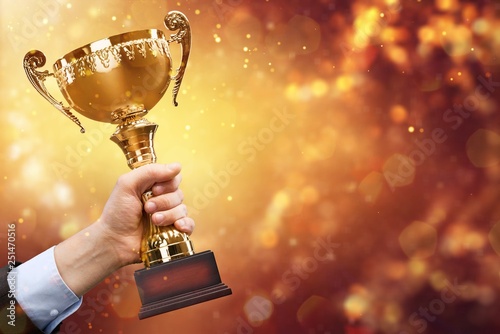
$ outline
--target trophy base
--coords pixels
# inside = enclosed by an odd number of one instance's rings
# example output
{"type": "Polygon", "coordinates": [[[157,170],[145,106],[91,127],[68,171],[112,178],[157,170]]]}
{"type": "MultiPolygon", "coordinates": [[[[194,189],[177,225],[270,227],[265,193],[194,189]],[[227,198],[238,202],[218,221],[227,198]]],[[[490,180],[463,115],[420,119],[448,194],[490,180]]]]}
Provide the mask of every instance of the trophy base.
{"type": "Polygon", "coordinates": [[[139,314],[139,319],[143,319],[160,314],[232,294],[231,289],[221,282],[217,266],[213,252],[209,251],[200,253],[139,270],[134,273],[135,278],[142,304],[139,314]]]}

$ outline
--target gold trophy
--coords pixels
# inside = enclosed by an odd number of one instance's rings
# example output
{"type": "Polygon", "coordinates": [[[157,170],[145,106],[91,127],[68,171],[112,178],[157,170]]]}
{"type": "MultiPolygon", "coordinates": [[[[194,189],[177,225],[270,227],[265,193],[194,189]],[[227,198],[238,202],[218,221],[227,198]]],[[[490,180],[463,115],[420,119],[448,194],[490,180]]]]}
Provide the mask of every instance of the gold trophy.
{"type": "MultiPolygon", "coordinates": [[[[81,133],[86,132],[77,117],[71,113],[70,108],[57,101],[46,89],[44,82],[49,75],[55,77],[61,92],[71,107],[84,116],[97,121],[118,124],[110,140],[118,144],[125,154],[128,166],[133,169],[157,161],[152,141],[158,125],[143,118],[160,100],[173,79],[173,104],[177,105],[176,99],[190,53],[191,35],[189,22],[183,12],[171,11],[164,19],[165,26],[171,31],[179,30],[167,40],[162,30],[153,29],[129,32],[99,40],[72,51],[53,63],[53,73],[36,70],[45,65],[46,57],[41,51],[36,50],[26,53],[23,65],[29,79],[37,91],[57,109],[79,126],[81,133]],[[172,77],[172,61],[169,48],[171,41],[181,44],[182,59],[176,74],[172,77]]],[[[144,219],[144,231],[141,247],[141,259],[146,267],[134,273],[142,304],[139,314],[140,319],[232,294],[231,289],[221,282],[215,258],[211,250],[195,254],[190,238],[171,226],[159,227],[153,224],[150,216],[144,219]]],[[[153,195],[149,190],[143,196],[144,202],[153,195]]]]}

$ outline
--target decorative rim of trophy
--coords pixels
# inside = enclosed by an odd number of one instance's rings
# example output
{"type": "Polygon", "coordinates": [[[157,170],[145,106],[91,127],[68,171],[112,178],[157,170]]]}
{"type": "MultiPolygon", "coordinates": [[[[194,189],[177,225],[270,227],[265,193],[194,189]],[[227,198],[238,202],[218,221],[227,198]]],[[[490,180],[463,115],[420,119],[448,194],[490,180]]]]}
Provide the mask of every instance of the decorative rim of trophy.
{"type": "MultiPolygon", "coordinates": [[[[81,133],[85,131],[79,119],[71,112],[70,108],[93,120],[118,124],[111,138],[124,152],[129,167],[133,169],[156,161],[153,140],[158,125],[143,118],[161,100],[171,81],[175,83],[172,90],[173,104],[177,106],[176,100],[189,58],[191,43],[191,32],[189,23],[185,15],[178,11],[170,11],[164,19],[165,26],[172,31],[179,30],[167,40],[162,30],[152,29],[127,32],[92,42],[65,54],[54,63],[52,73],[37,70],[45,65],[46,57],[40,50],[29,51],[24,58],[23,64],[27,76],[36,90],[57,109],[79,126],[81,133]],[[44,82],[49,77],[55,77],[60,90],[70,107],[66,106],[54,98],[48,91],[44,82]],[[173,41],[181,45],[181,62],[175,75],[171,77],[172,63],[169,46],[173,41]]],[[[139,314],[140,319],[223,296],[231,294],[231,289],[221,282],[214,256],[210,251],[195,254],[190,237],[171,226],[157,226],[153,224],[150,215],[144,222],[141,255],[145,268],[134,273],[143,305],[139,314]],[[177,277],[165,281],[165,277],[177,277]]],[[[150,190],[143,195],[143,202],[147,201],[153,194],[150,190]]]]}

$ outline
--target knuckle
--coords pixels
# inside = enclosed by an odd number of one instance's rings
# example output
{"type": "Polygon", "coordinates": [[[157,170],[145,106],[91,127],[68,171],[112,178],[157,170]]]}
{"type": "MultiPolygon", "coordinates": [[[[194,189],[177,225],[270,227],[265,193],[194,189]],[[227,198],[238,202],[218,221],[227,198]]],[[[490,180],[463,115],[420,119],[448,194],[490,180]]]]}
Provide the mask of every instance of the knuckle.
{"type": "Polygon", "coordinates": [[[187,215],[187,208],[185,204],[180,204],[177,208],[178,213],[184,217],[187,215]]]}
{"type": "Polygon", "coordinates": [[[178,189],[177,192],[178,198],[180,201],[180,203],[182,203],[184,199],[184,194],[182,190],[180,189],[178,189]]]}

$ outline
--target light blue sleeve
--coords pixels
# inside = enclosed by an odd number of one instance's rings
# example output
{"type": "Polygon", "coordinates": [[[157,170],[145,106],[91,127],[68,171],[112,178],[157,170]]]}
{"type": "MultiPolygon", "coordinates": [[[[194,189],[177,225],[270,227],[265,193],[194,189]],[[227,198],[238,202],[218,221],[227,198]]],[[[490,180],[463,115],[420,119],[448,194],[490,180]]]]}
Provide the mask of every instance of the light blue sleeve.
{"type": "Polygon", "coordinates": [[[36,326],[45,333],[51,333],[58,325],[62,321],[77,310],[81,306],[83,298],[80,298],[74,294],[61,278],[56,265],[54,255],[54,246],[14,269],[9,273],[9,277],[16,281],[16,292],[15,294],[17,301],[27,315],[36,326]]]}

